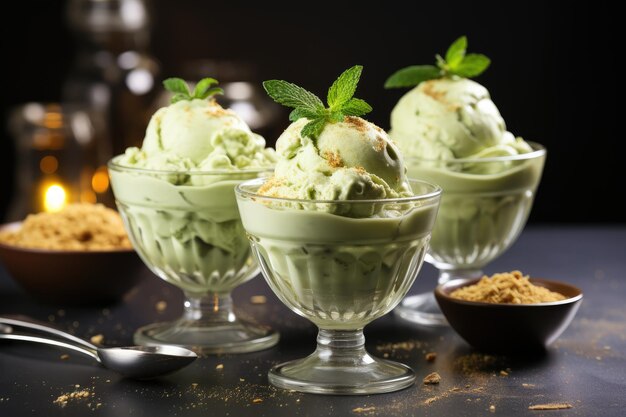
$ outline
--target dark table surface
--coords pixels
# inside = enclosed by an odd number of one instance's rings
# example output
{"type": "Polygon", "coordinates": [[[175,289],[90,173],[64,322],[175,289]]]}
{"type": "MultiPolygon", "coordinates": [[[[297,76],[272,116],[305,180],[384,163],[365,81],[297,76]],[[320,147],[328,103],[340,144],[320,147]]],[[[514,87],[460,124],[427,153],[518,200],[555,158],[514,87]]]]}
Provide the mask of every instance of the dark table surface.
{"type": "MultiPolygon", "coordinates": [[[[404,322],[390,314],[366,327],[367,347],[374,354],[401,361],[413,367],[419,376],[415,387],[391,394],[341,397],[313,395],[282,391],[268,385],[266,373],[276,363],[304,356],[314,350],[316,332],[313,325],[292,313],[277,300],[261,278],[256,278],[235,290],[235,300],[245,315],[279,329],[282,337],[278,347],[252,354],[213,356],[199,359],[186,369],[161,379],[145,382],[126,380],[73,353],[65,360],[60,359],[63,351],[4,341],[0,347],[0,416],[42,415],[55,416],[335,416],[466,416],[494,414],[510,415],[626,416],[626,227],[528,227],[513,247],[488,267],[486,273],[518,269],[530,275],[571,282],[583,289],[584,301],[572,324],[544,355],[522,358],[488,355],[472,350],[451,329],[427,330],[404,322]],[[64,408],[54,402],[61,394],[87,388],[93,395],[86,399],[72,400],[64,408]],[[530,404],[569,402],[574,408],[558,411],[529,411],[530,404]],[[439,386],[424,386],[420,379],[435,370],[443,377],[439,386]],[[251,304],[250,296],[267,295],[267,304],[251,304]],[[425,352],[437,352],[437,359],[431,364],[424,359],[425,352]]],[[[76,308],[39,305],[20,291],[0,266],[0,314],[24,314],[53,323],[82,337],[103,334],[106,344],[130,344],[134,329],[147,323],[176,317],[182,311],[180,291],[151,275],[146,269],[141,284],[127,295],[122,303],[106,308],[76,308]],[[155,307],[159,301],[166,301],[168,307],[160,313],[155,307]]],[[[436,272],[431,266],[425,265],[411,292],[430,290],[434,287],[436,272]]]]}

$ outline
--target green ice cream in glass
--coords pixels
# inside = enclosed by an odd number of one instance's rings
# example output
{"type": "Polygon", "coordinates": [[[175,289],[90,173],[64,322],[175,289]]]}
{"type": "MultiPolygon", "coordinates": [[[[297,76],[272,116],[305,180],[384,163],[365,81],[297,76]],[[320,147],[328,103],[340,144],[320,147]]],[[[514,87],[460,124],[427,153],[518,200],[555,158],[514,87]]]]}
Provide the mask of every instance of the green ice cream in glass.
{"type": "MultiPolygon", "coordinates": [[[[505,123],[486,88],[469,78],[480,75],[491,63],[483,54],[466,54],[467,38],[461,37],[452,44],[444,57],[437,56],[437,65],[421,65],[404,68],[392,75],[384,85],[388,88],[414,87],[401,98],[391,113],[391,126],[390,135],[405,157],[409,177],[434,182],[443,188],[441,207],[426,259],[439,270],[439,284],[453,277],[477,277],[482,275],[482,268],[506,250],[516,239],[525,225],[541,176],[546,154],[545,149],[537,143],[527,142],[507,131],[505,123]]],[[[431,293],[406,297],[396,311],[403,318],[424,325],[447,325],[431,293]]]]}
{"type": "Polygon", "coordinates": [[[132,243],[142,259],[156,275],[182,290],[185,294],[184,315],[175,321],[150,324],[137,330],[134,336],[134,343],[148,345],[175,345],[187,347],[201,354],[248,352],[267,348],[277,344],[278,334],[265,327],[239,320],[233,309],[231,290],[257,275],[258,267],[252,256],[236,205],[234,186],[244,180],[269,175],[276,160],[274,149],[265,148],[265,139],[251,131],[244,121],[232,111],[222,108],[212,97],[221,91],[213,78],[202,79],[191,93],[183,79],[171,78],[163,83],[173,93],[171,105],[158,110],[152,117],[141,148],[130,148],[123,154],[113,158],[108,165],[114,195],[132,243]]]}
{"type": "Polygon", "coordinates": [[[352,97],[361,73],[361,66],[355,66],[344,72],[328,91],[328,108],[315,95],[293,84],[278,80],[266,81],[264,85],[269,95],[279,103],[293,108],[290,118],[293,122],[277,140],[278,160],[274,177],[247,181],[237,186],[236,192],[243,223],[265,279],[281,301],[294,312],[310,320],[319,327],[316,351],[306,358],[277,365],[269,371],[269,382],[281,388],[314,393],[339,394],[368,394],[394,391],[413,385],[415,373],[405,365],[373,357],[364,348],[363,326],[393,309],[407,292],[420,269],[438,208],[440,188],[426,182],[407,180],[404,163],[397,149],[382,129],[359,117],[372,109],[366,102],[352,97]]]}

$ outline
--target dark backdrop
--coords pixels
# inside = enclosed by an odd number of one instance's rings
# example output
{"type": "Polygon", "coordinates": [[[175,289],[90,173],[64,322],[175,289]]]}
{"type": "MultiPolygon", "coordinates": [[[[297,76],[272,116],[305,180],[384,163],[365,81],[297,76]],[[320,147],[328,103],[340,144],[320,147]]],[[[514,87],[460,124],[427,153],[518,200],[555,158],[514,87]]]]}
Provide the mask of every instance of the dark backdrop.
{"type": "MultiPolygon", "coordinates": [[[[272,7],[266,2],[255,8],[241,7],[232,1],[153,0],[155,17],[151,51],[161,61],[165,75],[175,75],[181,63],[189,59],[204,58],[248,60],[256,63],[259,79],[281,78],[293,81],[321,94],[342,70],[356,63],[366,66],[358,94],[373,105],[372,121],[387,129],[389,112],[403,92],[382,90],[384,79],[397,68],[412,64],[433,62],[434,52],[442,53],[450,42],[462,33],[468,35],[471,51],[484,53],[492,58],[492,67],[477,80],[488,88],[512,132],[545,145],[549,151],[545,172],[530,222],[623,222],[626,209],[624,185],[624,159],[618,151],[622,146],[623,100],[620,96],[623,69],[617,67],[617,56],[623,56],[622,19],[616,11],[601,1],[578,5],[573,2],[550,6],[525,2],[380,2],[380,6],[372,9],[340,6],[340,2],[299,2],[285,8],[272,7]]],[[[74,48],[71,35],[65,25],[63,12],[65,1],[12,2],[15,12],[2,14],[3,91],[0,97],[3,114],[15,104],[27,101],[59,101],[62,82],[71,64],[74,48]]],[[[4,130],[0,143],[0,219],[3,215],[12,191],[13,158],[10,138],[4,130]]]]}

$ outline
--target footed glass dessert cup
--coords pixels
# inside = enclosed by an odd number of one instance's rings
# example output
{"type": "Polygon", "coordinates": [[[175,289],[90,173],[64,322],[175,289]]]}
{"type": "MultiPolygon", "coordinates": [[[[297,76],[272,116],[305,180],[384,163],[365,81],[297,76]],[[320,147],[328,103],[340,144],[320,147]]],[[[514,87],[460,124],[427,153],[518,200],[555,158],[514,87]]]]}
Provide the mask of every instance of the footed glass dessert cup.
{"type": "MultiPolygon", "coordinates": [[[[534,148],[532,152],[516,155],[485,158],[441,160],[429,160],[414,158],[405,158],[410,178],[417,178],[438,184],[443,190],[441,205],[425,260],[435,266],[439,271],[438,283],[442,284],[453,278],[475,278],[483,275],[482,268],[505,251],[514,243],[526,223],[541,176],[547,151],[540,144],[528,143],[534,148]]],[[[394,312],[402,318],[421,325],[446,327],[447,323],[436,302],[433,293],[429,292],[405,298],[394,312]]]]}
{"type": "Polygon", "coordinates": [[[239,216],[234,193],[234,186],[244,180],[267,174],[267,170],[196,172],[161,171],[129,167],[118,165],[115,157],[109,164],[111,183],[118,207],[133,245],[144,262],[157,276],[182,290],[185,296],[183,316],[175,321],[151,324],[136,330],[133,342],[143,345],[175,345],[189,348],[200,354],[249,352],[269,348],[278,342],[279,334],[264,327],[242,321],[235,315],[230,291],[258,274],[258,267],[252,256],[250,247],[239,216]]]}
{"type": "Polygon", "coordinates": [[[388,392],[406,388],[415,382],[415,373],[403,364],[371,357],[364,348],[363,326],[394,308],[412,285],[421,266],[437,213],[441,189],[436,186],[420,181],[410,181],[415,196],[395,199],[326,201],[289,199],[263,196],[257,192],[267,180],[256,179],[237,185],[236,193],[243,224],[264,277],[279,299],[294,312],[310,320],[319,327],[316,351],[308,357],[277,365],[269,371],[269,381],[277,387],[312,393],[335,394],[368,394],[388,392]]]}

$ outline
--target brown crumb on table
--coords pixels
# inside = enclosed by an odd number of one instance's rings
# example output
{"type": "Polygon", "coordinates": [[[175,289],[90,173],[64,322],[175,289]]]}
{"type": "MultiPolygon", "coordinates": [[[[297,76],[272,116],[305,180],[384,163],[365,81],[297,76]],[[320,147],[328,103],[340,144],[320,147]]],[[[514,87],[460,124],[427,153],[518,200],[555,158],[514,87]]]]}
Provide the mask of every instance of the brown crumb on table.
{"type": "Polygon", "coordinates": [[[504,370],[500,370],[499,375],[502,376],[508,376],[509,374],[508,372],[504,370]]]}
{"type": "Polygon", "coordinates": [[[84,390],[79,390],[68,393],[61,394],[57,399],[53,401],[53,403],[62,406],[60,407],[65,407],[70,401],[74,400],[78,400],[87,398],[93,395],[88,389],[82,389],[84,390]]]}
{"type": "Polygon", "coordinates": [[[263,402],[263,399],[259,398],[254,398],[252,401],[252,403],[259,403],[263,402]]]}
{"type": "Polygon", "coordinates": [[[192,389],[196,389],[198,385],[198,383],[191,383],[191,385],[192,389]]]}
{"type": "Polygon", "coordinates": [[[520,271],[511,271],[513,272],[495,274],[490,277],[483,276],[478,283],[457,289],[449,295],[454,298],[469,301],[503,304],[532,304],[564,300],[566,297],[561,294],[531,283],[528,276],[524,276],[520,271]]]}
{"type": "Polygon", "coordinates": [[[490,405],[489,407],[489,411],[491,412],[495,412],[496,411],[496,407],[494,405],[490,405]]]}
{"type": "Polygon", "coordinates": [[[529,410],[554,410],[569,409],[573,408],[573,405],[569,403],[548,403],[544,404],[540,404],[534,405],[528,407],[529,410]]]}
{"type": "Polygon", "coordinates": [[[535,387],[535,384],[527,383],[522,383],[522,387],[526,388],[530,388],[535,387]]]}
{"type": "Polygon", "coordinates": [[[60,359],[63,360],[67,360],[71,357],[67,354],[62,354],[61,356],[60,354],[60,359]]]}
{"type": "Polygon", "coordinates": [[[433,372],[424,377],[423,382],[426,385],[430,385],[439,384],[441,380],[441,376],[436,372],[433,372]]]}
{"type": "Polygon", "coordinates": [[[368,406],[370,407],[357,407],[353,409],[352,408],[352,412],[357,413],[365,413],[372,412],[376,410],[376,407],[372,406],[368,406]]]}
{"type": "Polygon", "coordinates": [[[264,304],[268,301],[267,300],[266,296],[262,295],[254,295],[250,297],[250,303],[253,304],[264,304]]]}
{"type": "Polygon", "coordinates": [[[158,312],[162,312],[166,310],[167,308],[167,302],[163,300],[159,300],[161,301],[156,302],[155,306],[155,310],[158,312]]]}
{"type": "Polygon", "coordinates": [[[18,230],[9,230],[0,232],[0,242],[11,245],[21,247],[55,250],[102,250],[119,249],[132,247],[125,231],[121,218],[117,212],[99,204],[78,203],[69,205],[58,212],[45,212],[29,215],[18,230]]]}
{"type": "Polygon", "coordinates": [[[438,355],[434,352],[427,352],[425,356],[425,360],[429,362],[433,362],[436,360],[437,356],[438,355]]]}
{"type": "Polygon", "coordinates": [[[218,370],[222,370],[224,369],[224,365],[222,364],[218,364],[215,369],[218,370]]]}
{"type": "Polygon", "coordinates": [[[104,340],[104,336],[102,334],[98,334],[93,336],[90,338],[91,343],[92,343],[96,345],[100,345],[102,344],[104,340]]]}

